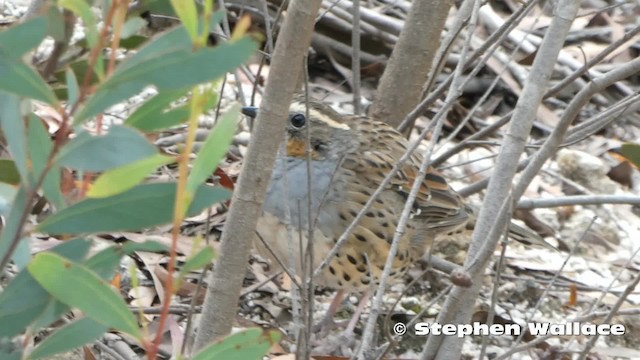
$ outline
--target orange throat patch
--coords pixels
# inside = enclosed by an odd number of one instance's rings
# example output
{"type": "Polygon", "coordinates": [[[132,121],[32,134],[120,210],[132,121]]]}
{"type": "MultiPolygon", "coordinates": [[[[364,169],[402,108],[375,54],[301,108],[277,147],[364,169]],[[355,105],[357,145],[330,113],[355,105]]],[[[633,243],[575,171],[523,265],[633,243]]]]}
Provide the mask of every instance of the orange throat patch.
{"type": "MultiPolygon", "coordinates": [[[[307,146],[306,141],[301,141],[297,139],[288,139],[286,147],[287,153],[288,156],[293,157],[302,158],[302,159],[306,158],[306,150],[307,146]]],[[[311,159],[318,160],[318,154],[311,148],[311,159]]]]}

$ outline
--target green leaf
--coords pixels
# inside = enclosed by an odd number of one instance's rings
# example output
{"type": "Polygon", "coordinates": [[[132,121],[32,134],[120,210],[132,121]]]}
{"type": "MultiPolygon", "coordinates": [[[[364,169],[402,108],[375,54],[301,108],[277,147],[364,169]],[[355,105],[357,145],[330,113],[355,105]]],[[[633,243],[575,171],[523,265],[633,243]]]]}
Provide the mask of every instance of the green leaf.
{"type": "MultiPolygon", "coordinates": [[[[28,144],[30,152],[30,156],[32,167],[32,178],[31,182],[35,184],[36,180],[47,167],[47,163],[50,154],[53,149],[53,144],[48,133],[41,120],[31,113],[29,119],[28,144]]],[[[42,184],[42,188],[47,199],[58,209],[65,207],[65,200],[61,190],[61,169],[57,164],[53,164],[48,171],[42,184]]]]}
{"type": "Polygon", "coordinates": [[[125,243],[122,248],[124,253],[127,255],[140,251],[144,252],[165,253],[170,251],[169,247],[159,242],[151,240],[146,241],[141,243],[130,241],[125,243]]]}
{"type": "Polygon", "coordinates": [[[72,69],[66,69],[65,74],[65,80],[67,91],[67,95],[66,97],[68,102],[68,106],[74,106],[77,101],[78,101],[80,90],[78,82],[74,72],[72,69]]]}
{"type": "Polygon", "coordinates": [[[211,132],[202,147],[198,152],[198,156],[194,163],[187,182],[187,190],[192,193],[211,175],[227,152],[237,127],[237,123],[240,115],[240,108],[239,104],[235,104],[225,113],[211,132]]]}
{"type": "Polygon", "coordinates": [[[107,89],[116,89],[127,84],[134,83],[139,89],[150,83],[161,89],[181,89],[213,80],[232,70],[246,61],[256,48],[256,43],[248,36],[231,43],[225,43],[216,47],[199,49],[193,53],[190,49],[183,49],[171,51],[158,58],[154,58],[132,67],[119,67],[111,78],[104,83],[100,90],[107,89]]]}
{"type": "Polygon", "coordinates": [[[95,321],[91,318],[85,317],[71,323],[61,328],[46,338],[38,345],[30,355],[30,359],[37,359],[49,357],[53,355],[72,350],[88,343],[95,341],[107,331],[108,327],[95,321]]]}
{"type": "Polygon", "coordinates": [[[211,263],[215,255],[214,249],[208,246],[205,246],[196,254],[188,259],[182,266],[180,270],[180,277],[186,276],[190,272],[199,269],[203,268],[211,263]]]}
{"type": "Polygon", "coordinates": [[[29,244],[29,238],[22,238],[19,242],[16,249],[12,255],[12,261],[19,271],[23,270],[31,260],[31,250],[29,244]]]}
{"type": "MultiPolygon", "coordinates": [[[[27,326],[40,317],[44,326],[59,318],[61,314],[67,311],[67,307],[54,306],[56,302],[35,280],[27,270],[19,272],[0,294],[0,325],[0,337],[12,337],[25,330],[27,326]]],[[[90,242],[86,240],[74,239],[61,244],[51,249],[51,251],[74,261],[81,261],[89,250],[90,242]]]]}
{"type": "Polygon", "coordinates": [[[141,182],[147,175],[159,167],[175,161],[174,157],[156,154],[150,157],[110,170],[104,173],[96,180],[87,193],[87,196],[91,198],[102,198],[112,196],[121,193],[130,189],[141,182]]]}
{"type": "Polygon", "coordinates": [[[140,160],[147,158],[158,153],[156,147],[149,143],[143,135],[139,131],[123,126],[111,126],[108,134],[101,136],[93,136],[86,132],[80,134],[61,149],[57,162],[61,165],[84,171],[100,172],[128,164],[140,160]]]}
{"type": "Polygon", "coordinates": [[[18,346],[15,344],[6,344],[5,342],[4,346],[0,346],[0,359],[7,360],[21,360],[23,359],[22,354],[22,349],[18,346]]]}
{"type": "Polygon", "coordinates": [[[155,241],[147,241],[142,243],[130,242],[125,243],[124,246],[116,245],[106,248],[90,258],[83,264],[99,275],[102,279],[107,280],[113,277],[120,264],[120,261],[123,256],[131,254],[138,251],[152,252],[161,253],[170,251],[168,247],[155,241]]]}
{"type": "Polygon", "coordinates": [[[136,50],[141,47],[144,43],[148,41],[148,38],[144,36],[140,35],[132,35],[125,39],[121,39],[120,46],[122,48],[128,50],[136,50]]]}
{"type": "Polygon", "coordinates": [[[212,29],[216,27],[226,16],[227,15],[225,10],[219,10],[214,12],[211,16],[209,23],[209,29],[212,29]]]}
{"type": "Polygon", "coordinates": [[[27,271],[23,271],[16,275],[0,295],[0,320],[3,326],[0,326],[0,337],[12,337],[24,331],[28,325],[36,319],[44,310],[51,299],[46,292],[33,278],[27,271]]]}
{"type": "Polygon", "coordinates": [[[193,43],[197,39],[198,35],[198,14],[195,2],[191,1],[175,0],[171,0],[171,3],[175,11],[189,35],[193,43]]]}
{"type": "Polygon", "coordinates": [[[123,71],[127,69],[135,67],[152,60],[160,54],[182,50],[187,51],[192,51],[192,45],[189,36],[184,27],[179,26],[163,33],[159,36],[153,39],[147,43],[134,54],[123,62],[118,67],[118,71],[123,71]]]}
{"type": "Polygon", "coordinates": [[[91,246],[91,241],[84,239],[80,238],[76,238],[71,240],[68,240],[50,249],[49,251],[57,254],[70,260],[75,262],[79,262],[83,261],[88,253],[91,246]]]}
{"type": "Polygon", "coordinates": [[[18,60],[30,50],[39,45],[46,36],[47,28],[47,22],[44,16],[38,16],[11,27],[4,31],[0,32],[0,57],[9,58],[13,60],[18,60]]]}
{"type": "Polygon", "coordinates": [[[92,48],[98,45],[98,32],[95,17],[92,11],[90,6],[86,0],[58,0],[58,5],[62,7],[70,10],[82,19],[87,40],[92,48]]]}
{"type": "Polygon", "coordinates": [[[35,70],[23,63],[18,59],[13,59],[0,53],[0,80],[0,90],[4,90],[8,93],[20,96],[42,101],[53,105],[57,105],[57,100],[54,94],[45,82],[35,70]]]}
{"type": "Polygon", "coordinates": [[[140,16],[142,13],[147,12],[164,16],[176,17],[175,12],[169,1],[165,0],[147,0],[141,3],[128,15],[135,15],[140,16]]]}
{"type": "Polygon", "coordinates": [[[50,252],[44,252],[36,255],[28,267],[29,271],[39,284],[58,300],[72,307],[80,309],[88,317],[100,323],[131,335],[137,339],[141,339],[142,335],[135,319],[120,296],[106,283],[93,272],[84,266],[76,263],[50,252]]]}
{"type": "Polygon", "coordinates": [[[213,80],[232,70],[247,60],[256,48],[256,44],[248,36],[237,41],[220,45],[213,48],[204,48],[193,51],[189,49],[172,47],[168,49],[158,49],[154,54],[148,54],[149,58],[134,57],[136,64],[132,65],[127,61],[123,62],[107,80],[101,84],[95,93],[75,117],[75,124],[80,123],[104,110],[108,107],[134,95],[147,86],[152,85],[156,86],[159,91],[168,90],[182,89],[213,80]]]}
{"type": "MultiPolygon", "coordinates": [[[[48,301],[41,314],[31,323],[30,328],[33,329],[41,329],[46,327],[50,327],[56,322],[60,320],[63,315],[69,313],[70,309],[71,310],[69,306],[57,300],[49,294],[46,290],[42,289],[45,295],[45,297],[48,301]]],[[[39,286],[40,286],[34,279],[33,281],[39,286]]],[[[24,270],[28,273],[28,269],[24,270]]]]}
{"type": "Polygon", "coordinates": [[[136,35],[140,30],[147,26],[147,21],[139,17],[132,17],[127,19],[122,28],[121,33],[121,40],[129,38],[136,35]]]}
{"type": "Polygon", "coordinates": [[[13,185],[17,185],[20,181],[20,175],[17,168],[15,163],[13,160],[5,159],[0,159],[0,182],[13,185]]]}
{"type": "Polygon", "coordinates": [[[8,146],[17,170],[23,180],[23,186],[30,185],[28,152],[26,127],[20,110],[21,100],[16,96],[0,92],[0,125],[6,142],[8,146]]]}
{"type": "Polygon", "coordinates": [[[56,6],[48,6],[46,17],[48,26],[46,31],[47,35],[51,36],[55,41],[64,41],[65,37],[65,19],[61,9],[56,6]]]}
{"type": "MultiPolygon", "coordinates": [[[[98,199],[86,199],[60,211],[46,219],[38,226],[38,230],[54,234],[70,234],[118,231],[133,231],[171,222],[173,215],[176,187],[176,183],[155,183],[139,185],[128,191],[111,197],[98,199]]],[[[210,205],[228,199],[231,194],[225,189],[203,185],[198,190],[188,212],[189,216],[194,216],[210,205]]]]}
{"type": "Polygon", "coordinates": [[[263,358],[263,357],[270,347],[278,342],[280,338],[280,334],[275,331],[266,331],[256,328],[251,328],[229,336],[207,347],[194,356],[191,360],[213,360],[236,359],[250,360],[254,359],[258,360],[263,358]]]}
{"type": "Polygon", "coordinates": [[[625,143],[627,144],[623,144],[620,151],[623,156],[633,164],[637,167],[639,167],[640,169],[640,146],[639,144],[629,143],[625,143]]]}
{"type": "MultiPolygon", "coordinates": [[[[72,63],[67,67],[67,71],[72,71],[75,77],[82,76],[84,77],[85,75],[90,76],[89,84],[93,85],[99,82],[98,72],[94,70],[89,68],[88,58],[82,58],[72,63]],[[86,74],[88,70],[90,74],[86,74]]],[[[67,78],[65,70],[58,70],[53,76],[61,83],[67,83],[67,78]]],[[[100,67],[103,68],[107,65],[108,60],[101,59],[100,67]]],[[[116,65],[118,62],[116,60],[116,65]]]]}
{"type": "Polygon", "coordinates": [[[16,187],[0,182],[0,216],[6,216],[11,208],[12,206],[13,200],[15,197],[18,189],[16,187]]]}
{"type": "MultiPolygon", "coordinates": [[[[22,185],[18,190],[18,191],[13,200],[13,204],[3,225],[3,229],[0,233],[0,259],[10,258],[13,254],[17,245],[14,240],[21,238],[22,226],[22,220],[23,213],[28,213],[28,208],[26,208],[32,204],[27,203],[26,191],[22,185]]],[[[0,269],[1,273],[5,269],[0,269]]]]}
{"type": "Polygon", "coordinates": [[[187,90],[181,89],[172,91],[164,91],[157,94],[152,98],[148,100],[124,121],[126,125],[136,128],[142,131],[148,132],[167,128],[183,122],[188,118],[189,111],[186,105],[175,108],[169,111],[165,111],[171,103],[186,95],[187,90]]]}
{"type": "MultiPolygon", "coordinates": [[[[90,48],[96,48],[99,44],[99,33],[96,18],[91,8],[90,3],[85,0],[58,0],[58,5],[71,11],[82,19],[84,27],[83,28],[86,40],[88,43],[90,48]]],[[[93,65],[92,73],[82,72],[83,82],[85,74],[92,80],[99,79],[103,79],[105,74],[104,59],[102,51],[99,51],[93,65]]]]}

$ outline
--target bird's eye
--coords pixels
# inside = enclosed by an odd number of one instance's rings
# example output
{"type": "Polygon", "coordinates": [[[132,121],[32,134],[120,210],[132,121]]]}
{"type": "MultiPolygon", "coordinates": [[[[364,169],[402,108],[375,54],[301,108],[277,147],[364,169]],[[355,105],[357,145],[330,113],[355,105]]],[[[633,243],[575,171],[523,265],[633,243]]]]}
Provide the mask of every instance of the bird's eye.
{"type": "Polygon", "coordinates": [[[292,126],[296,128],[300,128],[304,127],[306,123],[306,119],[304,114],[298,113],[295,114],[290,117],[290,122],[292,126]]]}

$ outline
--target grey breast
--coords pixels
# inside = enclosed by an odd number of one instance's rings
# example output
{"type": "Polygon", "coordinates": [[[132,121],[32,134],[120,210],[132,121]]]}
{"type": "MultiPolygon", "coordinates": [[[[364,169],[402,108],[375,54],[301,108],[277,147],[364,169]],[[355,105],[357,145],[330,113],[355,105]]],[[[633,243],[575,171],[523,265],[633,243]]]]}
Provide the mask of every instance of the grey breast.
{"type": "Polygon", "coordinates": [[[268,212],[278,217],[283,223],[290,224],[295,228],[308,229],[309,217],[309,208],[311,212],[311,220],[316,224],[318,229],[328,234],[327,230],[333,229],[338,222],[338,215],[337,208],[345,185],[333,179],[339,163],[331,160],[315,161],[310,161],[311,177],[311,191],[309,192],[308,172],[307,160],[290,157],[279,157],[276,161],[263,206],[263,211],[268,212]],[[311,206],[309,206],[309,194],[310,193],[311,206]]]}

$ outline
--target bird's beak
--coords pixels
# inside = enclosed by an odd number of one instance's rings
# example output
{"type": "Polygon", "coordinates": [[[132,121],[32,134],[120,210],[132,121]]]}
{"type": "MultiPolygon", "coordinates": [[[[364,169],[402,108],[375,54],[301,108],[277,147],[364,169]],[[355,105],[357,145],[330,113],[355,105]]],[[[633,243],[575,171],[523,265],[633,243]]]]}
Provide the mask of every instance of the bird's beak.
{"type": "Polygon", "coordinates": [[[247,106],[241,108],[241,113],[251,118],[256,118],[258,112],[258,108],[253,106],[247,106]]]}

